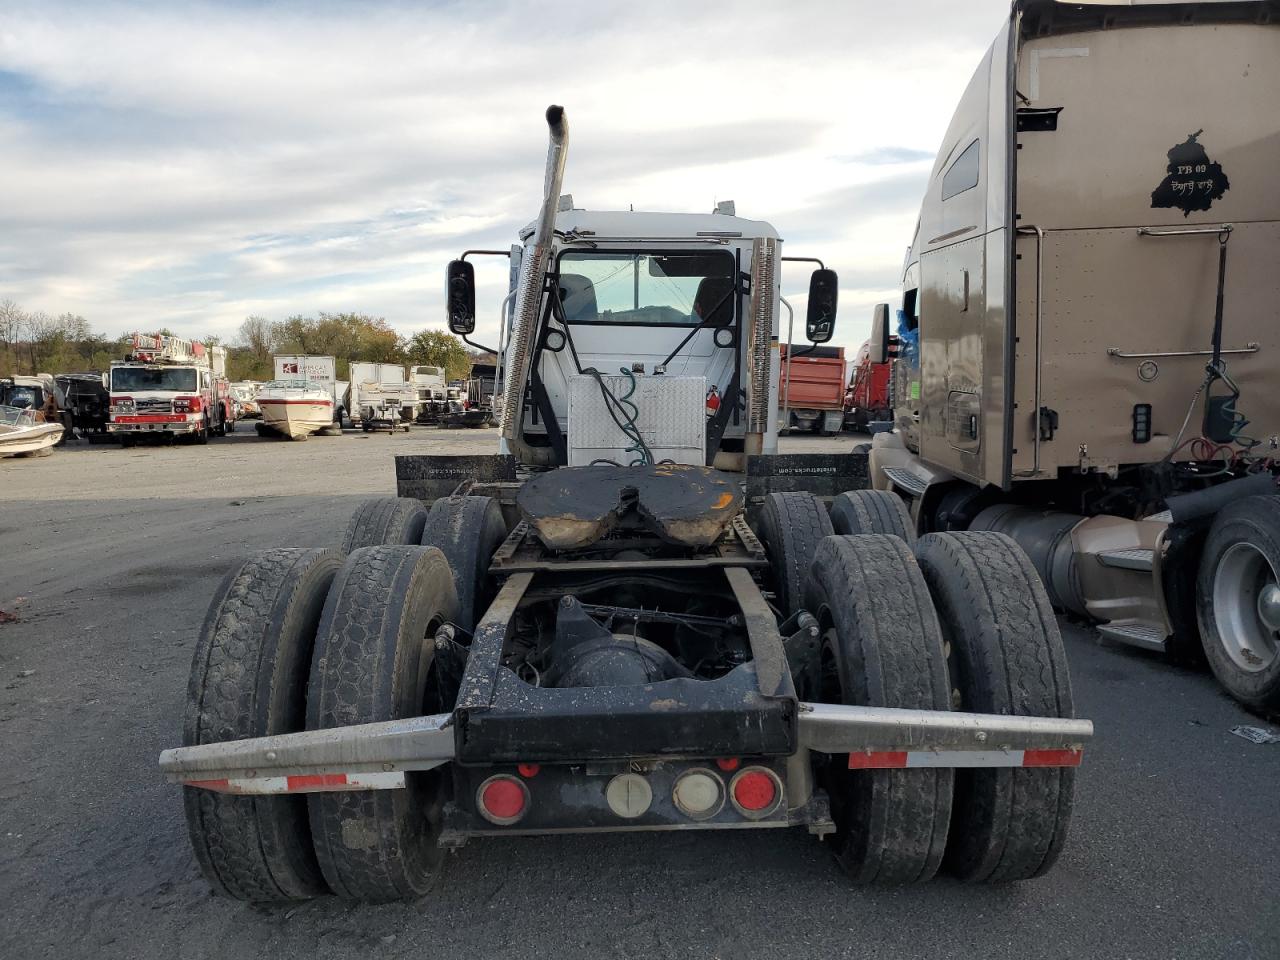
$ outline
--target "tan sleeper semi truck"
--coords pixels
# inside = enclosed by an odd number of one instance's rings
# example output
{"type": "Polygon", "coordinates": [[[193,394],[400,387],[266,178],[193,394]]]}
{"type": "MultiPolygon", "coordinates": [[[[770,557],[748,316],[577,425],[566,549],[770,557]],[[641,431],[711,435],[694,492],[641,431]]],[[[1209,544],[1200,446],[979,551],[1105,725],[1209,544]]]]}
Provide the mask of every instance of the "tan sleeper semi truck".
{"type": "Polygon", "coordinates": [[[1257,711],[1280,710],[1280,505],[1275,480],[1280,414],[1275,368],[1280,354],[1280,3],[1105,4],[1020,0],[965,91],[941,146],[905,266],[901,309],[892,325],[887,304],[877,308],[872,339],[878,358],[898,334],[894,372],[895,431],[877,436],[868,457],[872,486],[905,498],[918,531],[985,530],[1007,533],[1031,555],[1056,606],[1095,623],[1104,637],[1188,659],[1205,657],[1224,688],[1257,711]]]}

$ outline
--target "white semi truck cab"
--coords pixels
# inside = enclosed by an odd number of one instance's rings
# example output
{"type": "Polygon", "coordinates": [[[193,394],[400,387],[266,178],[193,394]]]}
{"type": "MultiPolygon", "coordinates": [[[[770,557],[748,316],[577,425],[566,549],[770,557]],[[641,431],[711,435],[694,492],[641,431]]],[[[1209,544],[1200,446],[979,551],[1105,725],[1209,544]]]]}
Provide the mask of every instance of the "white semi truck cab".
{"type": "MultiPolygon", "coordinates": [[[[604,460],[625,465],[671,461],[743,470],[746,455],[776,453],[780,310],[790,310],[780,292],[784,242],[771,224],[735,216],[731,202],[708,214],[581,210],[560,193],[567,128],[562,114],[549,115],[551,143],[543,207],[537,220],[520,232],[522,244],[511,248],[511,280],[501,325],[501,450],[530,465],[580,465],[604,460]]],[[[827,342],[834,332],[838,282],[834,271],[819,267],[811,276],[805,336],[814,343],[827,342]]],[[[475,327],[474,267],[468,256],[491,251],[470,251],[448,266],[450,330],[467,338],[475,327]]]]}

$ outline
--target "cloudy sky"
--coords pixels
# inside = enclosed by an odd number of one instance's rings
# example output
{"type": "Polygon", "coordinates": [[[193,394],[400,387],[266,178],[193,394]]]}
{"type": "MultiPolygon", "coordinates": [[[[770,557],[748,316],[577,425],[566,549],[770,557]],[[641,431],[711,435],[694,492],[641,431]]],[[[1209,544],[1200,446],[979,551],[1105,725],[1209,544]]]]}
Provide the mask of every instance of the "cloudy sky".
{"type": "MultiPolygon", "coordinates": [[[[841,274],[838,343],[861,344],[874,302],[895,297],[899,272],[932,158],[964,85],[1007,14],[1008,0],[925,0],[761,3],[539,2],[123,4],[6,1],[0,9],[0,294],[29,310],[82,313],[100,331],[112,333],[165,325],[190,335],[231,335],[245,316],[350,311],[381,315],[403,333],[443,325],[443,265],[465,247],[507,247],[536,211],[546,147],[544,107],[565,104],[572,130],[565,189],[585,208],[709,212],[716,200],[733,199],[740,215],[774,223],[792,255],[818,255],[841,274]]],[[[481,261],[480,338],[493,341],[505,262],[481,261]]],[[[784,292],[800,295],[808,278],[800,268],[784,276],[784,292]]]]}

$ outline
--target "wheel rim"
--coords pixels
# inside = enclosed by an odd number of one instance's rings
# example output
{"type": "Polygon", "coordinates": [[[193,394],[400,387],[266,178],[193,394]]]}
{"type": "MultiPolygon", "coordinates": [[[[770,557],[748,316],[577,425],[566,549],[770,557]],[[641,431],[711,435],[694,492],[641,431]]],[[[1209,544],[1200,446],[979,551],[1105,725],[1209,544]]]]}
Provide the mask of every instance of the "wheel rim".
{"type": "Polygon", "coordinates": [[[1231,546],[1220,558],[1213,577],[1213,608],[1221,644],[1233,663],[1247,672],[1256,673],[1266,670],[1275,662],[1280,651],[1277,635],[1280,630],[1280,578],[1266,555],[1252,543],[1240,542],[1231,546]]]}

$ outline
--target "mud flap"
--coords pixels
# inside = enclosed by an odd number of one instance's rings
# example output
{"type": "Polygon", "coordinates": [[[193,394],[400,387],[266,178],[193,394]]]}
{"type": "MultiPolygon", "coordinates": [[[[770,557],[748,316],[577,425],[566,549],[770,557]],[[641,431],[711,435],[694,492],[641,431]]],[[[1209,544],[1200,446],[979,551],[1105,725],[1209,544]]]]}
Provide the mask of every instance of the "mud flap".
{"type": "Polygon", "coordinates": [[[793,454],[755,455],[747,458],[746,489],[748,500],[762,500],[771,493],[808,492],[820,498],[830,498],[848,490],[867,489],[871,487],[867,452],[854,450],[848,453],[828,454],[793,454]]]}
{"type": "Polygon", "coordinates": [[[397,496],[415,498],[429,503],[452,494],[465,482],[511,482],[517,480],[515,456],[494,454],[490,455],[396,455],[397,496]]]}

